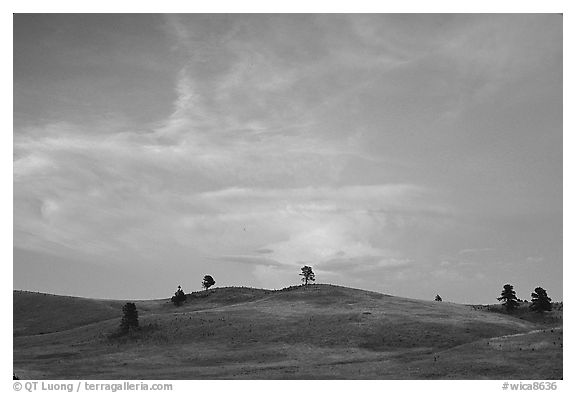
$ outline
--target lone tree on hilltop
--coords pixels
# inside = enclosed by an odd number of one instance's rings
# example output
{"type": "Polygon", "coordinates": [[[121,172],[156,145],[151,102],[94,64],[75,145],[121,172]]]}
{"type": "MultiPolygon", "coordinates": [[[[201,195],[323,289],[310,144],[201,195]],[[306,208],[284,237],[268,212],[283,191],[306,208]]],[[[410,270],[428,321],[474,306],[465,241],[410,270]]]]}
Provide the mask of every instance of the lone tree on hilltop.
{"type": "Polygon", "coordinates": [[[205,275],[203,280],[202,285],[205,290],[207,290],[216,283],[212,276],[208,275],[205,275]]]}
{"type": "Polygon", "coordinates": [[[304,281],[305,285],[308,285],[309,280],[310,281],[315,281],[315,275],[313,271],[312,272],[312,267],[307,266],[303,266],[301,269],[302,272],[299,275],[303,276],[301,280],[304,281]]]}
{"type": "Polygon", "coordinates": [[[178,286],[178,288],[174,295],[171,299],[172,303],[176,306],[180,306],[182,303],[186,301],[186,296],[184,292],[181,288],[181,286],[178,286]]]}
{"type": "Polygon", "coordinates": [[[442,299],[440,295],[438,293],[435,298],[435,301],[442,302],[442,299]]]}
{"type": "Polygon", "coordinates": [[[128,333],[131,328],[136,329],[139,327],[138,314],[135,303],[128,302],[122,307],[123,315],[121,321],[120,328],[123,333],[128,333]]]}
{"type": "Polygon", "coordinates": [[[507,284],[503,286],[503,290],[500,297],[497,298],[497,300],[501,301],[503,306],[506,310],[506,311],[510,312],[514,310],[519,306],[517,296],[516,298],[516,293],[513,289],[513,285],[507,284]]]}
{"type": "Polygon", "coordinates": [[[542,313],[545,311],[551,311],[552,307],[551,300],[548,296],[546,290],[538,286],[531,295],[532,297],[532,304],[528,307],[532,311],[536,311],[542,313]]]}

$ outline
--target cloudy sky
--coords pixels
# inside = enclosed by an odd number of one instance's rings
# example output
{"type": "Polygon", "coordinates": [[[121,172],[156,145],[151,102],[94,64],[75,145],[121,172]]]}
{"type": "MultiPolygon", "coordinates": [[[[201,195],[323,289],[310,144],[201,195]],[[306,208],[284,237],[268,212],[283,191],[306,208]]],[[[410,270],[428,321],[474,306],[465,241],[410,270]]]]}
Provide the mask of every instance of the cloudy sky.
{"type": "Polygon", "coordinates": [[[512,282],[521,298],[527,298],[535,286],[543,286],[554,300],[562,299],[562,15],[541,15],[54,15],[14,15],[14,288],[105,298],[169,298],[180,283],[186,291],[199,290],[203,274],[213,274],[218,286],[238,285],[277,288],[299,283],[299,267],[312,265],[318,281],[431,300],[438,292],[446,301],[494,303],[504,283],[512,282]]]}

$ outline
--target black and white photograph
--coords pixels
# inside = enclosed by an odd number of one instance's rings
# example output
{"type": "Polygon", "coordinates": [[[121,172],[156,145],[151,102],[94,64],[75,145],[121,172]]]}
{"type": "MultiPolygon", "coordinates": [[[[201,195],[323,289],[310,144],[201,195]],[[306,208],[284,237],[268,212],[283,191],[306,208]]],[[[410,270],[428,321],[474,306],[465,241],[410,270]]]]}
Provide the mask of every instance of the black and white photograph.
{"type": "Polygon", "coordinates": [[[281,380],[498,380],[495,390],[555,390],[563,381],[563,13],[118,13],[14,12],[13,23],[12,182],[13,186],[12,325],[14,389],[28,381],[62,381],[49,389],[63,390],[66,380],[281,380]]]}

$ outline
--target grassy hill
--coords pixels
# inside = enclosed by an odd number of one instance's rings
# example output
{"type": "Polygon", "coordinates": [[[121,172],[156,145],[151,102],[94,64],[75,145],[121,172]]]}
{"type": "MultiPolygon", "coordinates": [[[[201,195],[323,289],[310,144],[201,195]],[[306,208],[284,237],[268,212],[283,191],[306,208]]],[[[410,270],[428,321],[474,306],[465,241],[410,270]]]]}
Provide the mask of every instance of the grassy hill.
{"type": "Polygon", "coordinates": [[[535,315],[523,319],[479,307],[442,302],[432,302],[395,297],[378,293],[330,285],[309,285],[275,291],[247,288],[221,288],[190,294],[184,306],[176,307],[167,299],[135,302],[139,311],[141,331],[117,338],[114,334],[120,322],[122,301],[96,300],[14,291],[14,372],[22,378],[57,379],[411,379],[439,378],[474,379],[562,379],[562,344],[561,311],[555,310],[557,320],[535,315]]]}

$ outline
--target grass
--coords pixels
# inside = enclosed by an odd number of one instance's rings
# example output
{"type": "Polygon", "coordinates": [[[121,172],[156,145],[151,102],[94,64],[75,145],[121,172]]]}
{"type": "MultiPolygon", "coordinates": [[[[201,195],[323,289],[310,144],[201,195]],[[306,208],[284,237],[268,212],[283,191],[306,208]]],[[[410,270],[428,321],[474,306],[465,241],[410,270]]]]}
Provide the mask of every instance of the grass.
{"type": "Polygon", "coordinates": [[[125,301],[83,299],[14,291],[14,372],[23,379],[480,379],[562,379],[562,310],[555,310],[547,315],[519,312],[512,315],[501,313],[495,308],[415,300],[331,285],[309,285],[273,291],[250,288],[220,288],[188,294],[188,302],[177,308],[167,299],[135,302],[139,312],[141,330],[126,336],[115,337],[125,301]]]}

